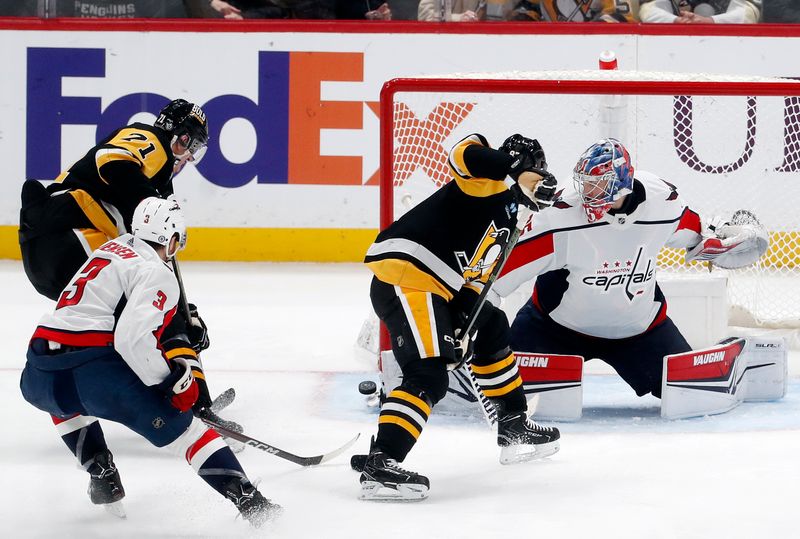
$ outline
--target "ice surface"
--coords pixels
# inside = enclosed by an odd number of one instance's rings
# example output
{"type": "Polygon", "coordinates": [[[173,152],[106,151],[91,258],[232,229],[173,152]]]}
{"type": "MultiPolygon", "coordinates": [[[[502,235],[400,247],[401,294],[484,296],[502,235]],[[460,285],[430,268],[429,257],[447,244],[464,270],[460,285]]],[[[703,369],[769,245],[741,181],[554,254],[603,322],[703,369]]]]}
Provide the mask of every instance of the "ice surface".
{"type": "MultiPolygon", "coordinates": [[[[126,487],[127,520],[119,520],[90,504],[86,491],[88,480],[58,437],[48,417],[25,403],[17,387],[27,341],[48,301],[39,298],[27,282],[19,262],[0,262],[4,314],[0,337],[0,400],[6,434],[0,448],[2,487],[0,491],[0,537],[111,537],[450,538],[530,537],[565,538],[797,538],[796,490],[800,480],[800,380],[792,378],[787,398],[777,403],[745,404],[725,415],[672,422],[661,420],[655,398],[639,398],[613,375],[591,375],[586,381],[584,418],[579,422],[558,424],[563,434],[561,452],[543,462],[501,467],[493,435],[480,419],[434,415],[405,466],[430,476],[431,498],[417,504],[380,504],[357,501],[358,479],[346,455],[316,468],[303,468],[248,447],[239,457],[250,476],[261,479],[261,491],[285,507],[283,518],[257,533],[236,516],[235,508],[207,487],[185,462],[155,448],[122,427],[104,422],[104,429],[126,487]]],[[[365,451],[377,417],[357,391],[358,381],[376,377],[352,347],[369,308],[367,270],[355,265],[184,263],[182,268],[188,292],[211,328],[212,348],[203,354],[213,394],[235,386],[238,398],[222,415],[241,422],[250,435],[302,456],[330,451],[361,431],[355,451],[365,451]]]]}

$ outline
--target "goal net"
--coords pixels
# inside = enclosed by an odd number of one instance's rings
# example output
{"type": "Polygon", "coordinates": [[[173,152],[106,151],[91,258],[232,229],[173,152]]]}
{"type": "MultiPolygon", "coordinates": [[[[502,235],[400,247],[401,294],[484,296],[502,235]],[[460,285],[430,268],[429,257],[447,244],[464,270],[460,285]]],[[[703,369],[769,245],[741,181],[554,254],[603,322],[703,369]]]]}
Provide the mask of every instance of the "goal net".
{"type": "MultiPolygon", "coordinates": [[[[718,270],[728,277],[728,299],[734,325],[800,328],[800,217],[797,212],[800,190],[800,82],[787,79],[612,71],[470,74],[433,78],[395,79],[386,83],[381,94],[381,228],[386,226],[450,179],[446,158],[451,145],[470,133],[482,133],[495,148],[514,132],[540,140],[546,153],[550,170],[559,180],[559,188],[572,189],[572,170],[579,155],[599,137],[615,136],[630,149],[635,169],[649,171],[676,185],[683,198],[706,219],[717,214],[729,218],[736,209],[752,210],[770,232],[770,250],[756,266],[734,271],[718,270]]],[[[683,275],[710,271],[706,264],[686,263],[683,250],[664,249],[658,259],[661,275],[683,275]]]]}

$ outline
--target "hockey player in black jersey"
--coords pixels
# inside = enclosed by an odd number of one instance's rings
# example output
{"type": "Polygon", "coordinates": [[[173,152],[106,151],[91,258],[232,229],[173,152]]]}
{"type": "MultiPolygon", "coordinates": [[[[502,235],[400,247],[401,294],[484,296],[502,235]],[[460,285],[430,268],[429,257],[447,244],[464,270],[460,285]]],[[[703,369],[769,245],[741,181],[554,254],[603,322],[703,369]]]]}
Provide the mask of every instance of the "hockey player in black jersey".
{"type": "MultiPolygon", "coordinates": [[[[385,323],[391,338],[392,350],[403,373],[403,382],[388,393],[378,420],[378,430],[360,476],[362,500],[417,500],[427,498],[430,483],[425,476],[402,469],[397,462],[402,462],[416,442],[434,406],[445,395],[448,385],[448,369],[464,359],[456,346],[456,330],[461,329],[516,225],[518,203],[538,209],[552,204],[557,180],[547,172],[544,152],[537,141],[517,135],[508,138],[499,151],[491,148],[484,137],[475,133],[455,144],[447,160],[454,179],[380,233],[364,260],[374,274],[370,295],[376,314],[385,323]],[[514,179],[510,189],[506,182],[506,175],[514,179]]],[[[509,327],[505,313],[487,303],[478,316],[471,364],[483,393],[498,406],[498,443],[501,447],[501,462],[510,463],[546,456],[558,450],[559,430],[540,427],[527,419],[527,406],[514,356],[509,347],[509,327]]]]}
{"type": "MultiPolygon", "coordinates": [[[[29,180],[23,183],[19,236],[24,270],[30,281],[40,294],[55,300],[95,249],[129,230],[134,210],[141,201],[149,197],[164,198],[173,194],[173,177],[189,162],[197,162],[204,154],[208,140],[208,124],[205,114],[200,107],[183,99],[175,99],[162,109],[153,125],[134,123],[116,130],[101,141],[45,188],[39,181],[29,180]]],[[[207,348],[209,343],[205,325],[193,307],[190,321],[179,312],[164,333],[168,356],[185,358],[191,366],[202,390],[195,409],[200,410],[210,406],[211,401],[197,353],[207,348]]]]}

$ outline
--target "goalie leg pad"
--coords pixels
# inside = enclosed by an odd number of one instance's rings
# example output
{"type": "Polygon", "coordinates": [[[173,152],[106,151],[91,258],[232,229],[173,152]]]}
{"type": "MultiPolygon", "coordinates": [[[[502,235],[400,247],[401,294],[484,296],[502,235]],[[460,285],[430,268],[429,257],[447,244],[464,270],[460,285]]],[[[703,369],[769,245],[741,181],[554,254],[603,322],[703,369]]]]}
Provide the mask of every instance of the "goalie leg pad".
{"type": "Polygon", "coordinates": [[[676,419],[715,414],[727,412],[745,401],[775,400],[785,396],[787,380],[787,353],[784,341],[780,339],[748,338],[729,339],[718,345],[700,350],[665,356],[662,389],[661,415],[665,418],[676,419]]]}
{"type": "Polygon", "coordinates": [[[529,414],[538,420],[576,420],[582,417],[582,380],[584,357],[577,355],[547,354],[523,352],[515,352],[517,359],[519,373],[523,383],[523,389],[527,398],[529,414]]]}

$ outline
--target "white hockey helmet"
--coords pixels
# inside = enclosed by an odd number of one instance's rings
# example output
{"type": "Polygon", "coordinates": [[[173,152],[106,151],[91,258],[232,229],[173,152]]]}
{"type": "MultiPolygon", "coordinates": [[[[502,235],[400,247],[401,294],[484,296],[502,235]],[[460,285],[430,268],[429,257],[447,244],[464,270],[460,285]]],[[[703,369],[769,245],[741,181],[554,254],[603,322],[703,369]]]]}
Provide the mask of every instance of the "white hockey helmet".
{"type": "Polygon", "coordinates": [[[131,233],[139,239],[165,246],[167,250],[166,254],[167,260],[171,259],[177,252],[185,247],[187,237],[185,219],[182,210],[175,199],[163,199],[156,197],[148,197],[140,202],[134,211],[131,224],[131,233]],[[178,236],[177,247],[174,252],[169,252],[170,239],[177,234],[178,236]]]}

